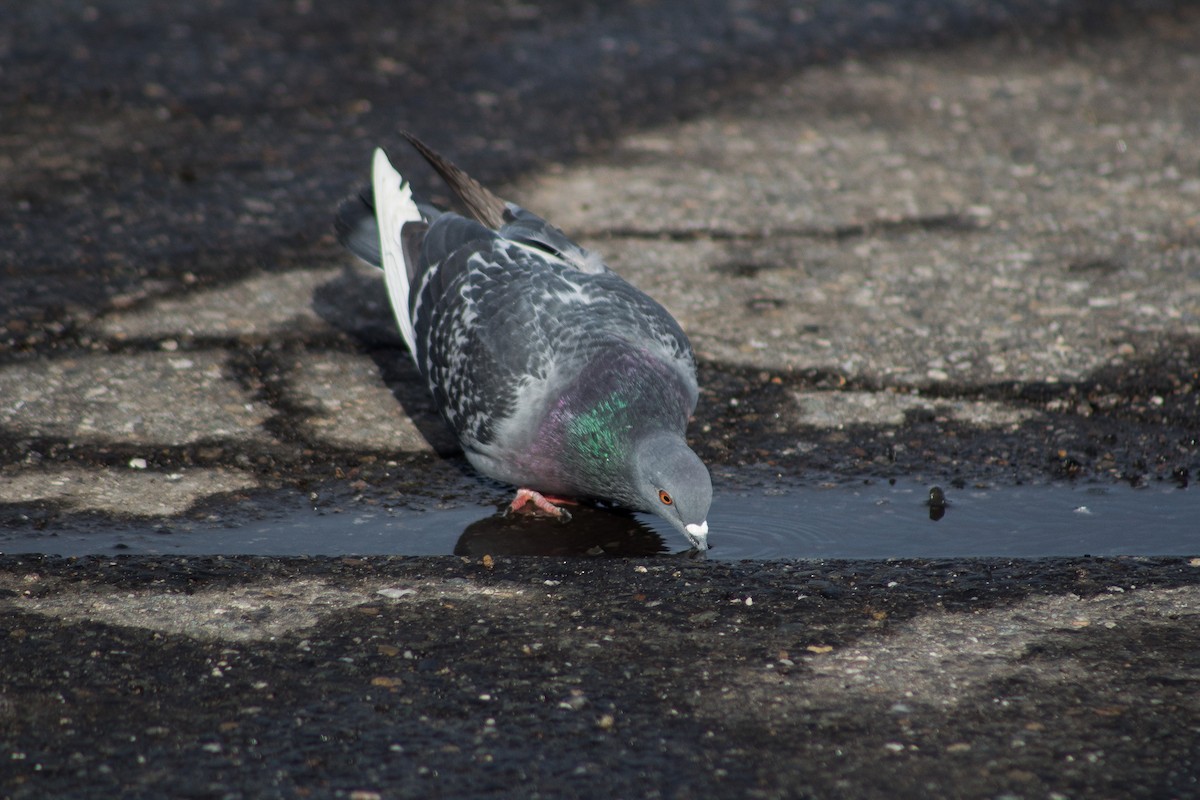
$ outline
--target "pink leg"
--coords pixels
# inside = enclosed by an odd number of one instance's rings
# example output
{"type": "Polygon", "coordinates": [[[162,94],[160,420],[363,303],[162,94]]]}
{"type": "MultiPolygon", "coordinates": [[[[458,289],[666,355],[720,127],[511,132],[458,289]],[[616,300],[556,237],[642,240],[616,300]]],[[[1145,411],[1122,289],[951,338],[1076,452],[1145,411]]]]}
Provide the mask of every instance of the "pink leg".
{"type": "Polygon", "coordinates": [[[539,510],[548,515],[569,521],[571,515],[564,509],[555,504],[560,502],[573,503],[573,501],[545,496],[533,490],[525,488],[519,488],[515,498],[509,506],[509,512],[519,512],[525,509],[526,504],[531,503],[539,510]]]}

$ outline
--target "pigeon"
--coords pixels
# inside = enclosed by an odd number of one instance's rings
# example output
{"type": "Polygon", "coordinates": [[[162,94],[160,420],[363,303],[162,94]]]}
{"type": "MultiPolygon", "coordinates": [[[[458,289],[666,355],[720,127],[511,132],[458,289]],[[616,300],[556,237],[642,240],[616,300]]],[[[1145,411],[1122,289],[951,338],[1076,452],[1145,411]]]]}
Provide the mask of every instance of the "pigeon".
{"type": "Polygon", "coordinates": [[[606,501],[660,516],[682,533],[695,550],[706,550],[712,486],[708,469],[686,443],[685,430],[699,398],[693,350],[681,327],[661,305],[617,275],[599,256],[570,240],[560,229],[515,203],[504,201],[407,132],[404,137],[452,189],[467,213],[440,210],[417,196],[379,148],[374,153],[371,188],[341,204],[334,224],[340,241],[360,259],[383,269],[387,293],[401,334],[442,418],[455,434],[470,464],[481,474],[519,488],[510,510],[533,507],[567,520],[570,514],[558,504],[576,499],[606,501]]]}

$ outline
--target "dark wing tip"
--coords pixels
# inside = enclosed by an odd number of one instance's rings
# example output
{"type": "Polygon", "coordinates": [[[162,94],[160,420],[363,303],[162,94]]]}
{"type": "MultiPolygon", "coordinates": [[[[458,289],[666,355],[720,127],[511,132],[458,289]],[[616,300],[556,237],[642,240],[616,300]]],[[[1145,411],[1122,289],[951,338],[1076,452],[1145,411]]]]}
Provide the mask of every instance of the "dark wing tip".
{"type": "Polygon", "coordinates": [[[334,218],[334,229],[338,241],[358,257],[375,266],[380,266],[382,262],[380,249],[378,224],[376,220],[373,191],[370,186],[366,186],[356,194],[347,198],[340,203],[334,218]]]}

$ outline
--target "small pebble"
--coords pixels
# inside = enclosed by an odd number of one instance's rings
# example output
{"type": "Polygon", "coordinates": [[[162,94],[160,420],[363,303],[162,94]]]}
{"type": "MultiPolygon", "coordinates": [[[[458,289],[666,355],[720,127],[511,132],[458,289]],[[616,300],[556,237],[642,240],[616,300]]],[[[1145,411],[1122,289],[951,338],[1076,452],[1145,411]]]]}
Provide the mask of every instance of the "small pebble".
{"type": "Polygon", "coordinates": [[[570,696],[559,703],[558,707],[565,710],[578,711],[587,705],[587,699],[583,692],[578,690],[573,690],[570,696]]]}

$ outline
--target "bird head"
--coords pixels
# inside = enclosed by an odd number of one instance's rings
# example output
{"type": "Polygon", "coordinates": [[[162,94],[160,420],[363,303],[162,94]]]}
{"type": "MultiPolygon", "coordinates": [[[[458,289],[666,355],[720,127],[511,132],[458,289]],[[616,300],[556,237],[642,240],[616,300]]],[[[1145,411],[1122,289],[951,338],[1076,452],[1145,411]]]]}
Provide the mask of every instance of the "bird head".
{"type": "Polygon", "coordinates": [[[640,440],[635,452],[635,488],[638,508],[658,515],[669,522],[684,535],[695,549],[703,551],[708,549],[707,539],[708,529],[707,518],[712,498],[712,486],[709,472],[701,460],[687,445],[681,435],[668,433],[660,433],[640,440]]]}

